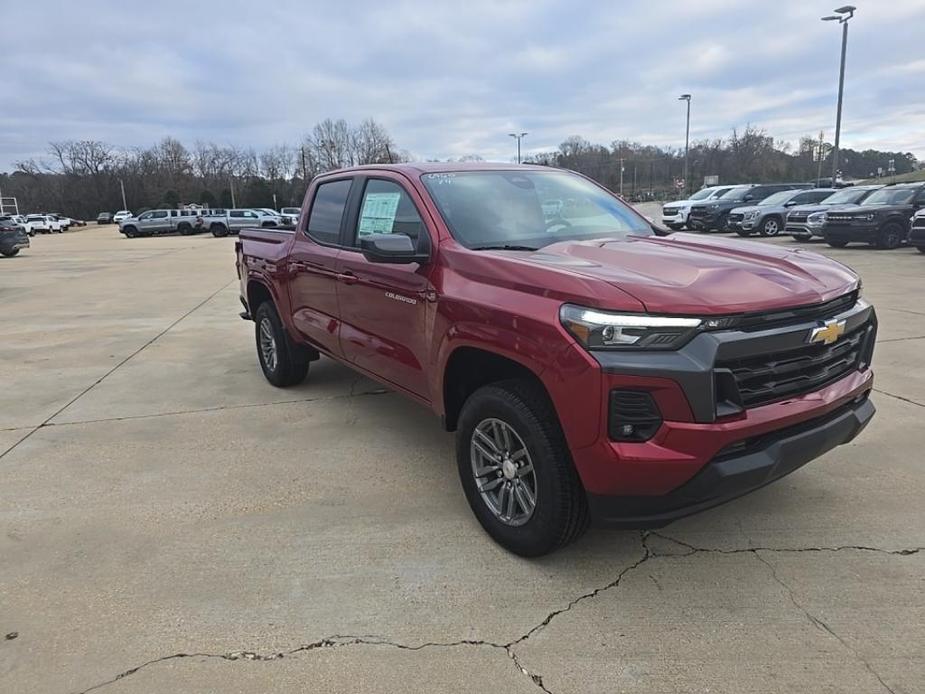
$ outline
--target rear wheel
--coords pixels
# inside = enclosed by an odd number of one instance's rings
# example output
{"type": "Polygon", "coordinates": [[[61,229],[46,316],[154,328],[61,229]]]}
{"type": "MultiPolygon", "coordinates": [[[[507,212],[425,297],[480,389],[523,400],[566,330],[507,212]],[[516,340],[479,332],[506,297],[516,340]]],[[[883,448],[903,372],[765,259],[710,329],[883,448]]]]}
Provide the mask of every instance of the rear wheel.
{"type": "Polygon", "coordinates": [[[513,553],[530,557],[543,555],[569,543],[583,533],[588,524],[588,510],[584,491],[574,467],[556,413],[540,385],[524,380],[512,380],[481,387],[467,399],[460,414],[456,446],[458,470],[467,501],[480,524],[496,542],[513,553]]]}
{"type": "Polygon", "coordinates": [[[210,226],[210,230],[214,237],[224,237],[228,235],[228,231],[227,227],[223,224],[219,223],[214,223],[210,226]]]}
{"type": "Polygon", "coordinates": [[[183,222],[177,227],[178,231],[181,235],[191,235],[193,232],[192,226],[188,223],[183,222]]]}
{"type": "Polygon", "coordinates": [[[770,237],[777,236],[781,230],[781,220],[777,217],[770,217],[765,220],[761,227],[760,232],[761,236],[770,237]]]}
{"type": "Polygon", "coordinates": [[[293,342],[288,336],[275,308],[271,301],[266,301],[258,307],[255,316],[255,336],[259,362],[266,379],[276,387],[285,387],[295,385],[303,381],[307,374],[311,356],[306,348],[293,342]]]}
{"type": "Polygon", "coordinates": [[[879,230],[875,243],[876,247],[880,249],[889,250],[894,249],[900,246],[903,240],[904,232],[902,226],[896,223],[888,223],[879,230]]]}

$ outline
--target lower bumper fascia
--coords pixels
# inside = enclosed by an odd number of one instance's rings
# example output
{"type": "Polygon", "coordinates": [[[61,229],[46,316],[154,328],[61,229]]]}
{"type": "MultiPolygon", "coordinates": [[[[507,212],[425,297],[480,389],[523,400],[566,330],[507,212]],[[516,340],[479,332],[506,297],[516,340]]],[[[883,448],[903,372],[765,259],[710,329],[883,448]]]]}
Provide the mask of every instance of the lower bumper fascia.
{"type": "Polygon", "coordinates": [[[757,441],[746,444],[741,454],[726,456],[721,454],[682,486],[663,496],[615,496],[587,495],[591,515],[595,526],[624,528],[656,528],[665,526],[673,521],[719,505],[756,490],[787,475],[830,450],[855,438],[874,416],[875,407],[866,394],[827,416],[759,437],[757,441]]]}

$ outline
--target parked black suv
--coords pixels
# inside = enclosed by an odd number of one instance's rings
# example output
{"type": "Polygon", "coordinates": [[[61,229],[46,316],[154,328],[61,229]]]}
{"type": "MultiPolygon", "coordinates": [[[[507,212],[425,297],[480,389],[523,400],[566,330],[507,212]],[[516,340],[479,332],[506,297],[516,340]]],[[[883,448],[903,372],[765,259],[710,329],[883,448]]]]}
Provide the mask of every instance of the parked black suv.
{"type": "Polygon", "coordinates": [[[809,241],[815,237],[821,237],[825,214],[828,211],[854,206],[860,203],[874,192],[883,186],[877,185],[847,187],[842,189],[826,198],[817,204],[809,204],[799,205],[791,208],[787,215],[785,231],[798,241],[809,241]]]}
{"type": "Polygon", "coordinates": [[[882,249],[892,249],[901,245],[909,235],[911,218],[917,210],[925,208],[925,183],[887,185],[870,195],[858,205],[827,212],[822,228],[822,235],[830,246],[840,248],[851,242],[863,242],[882,249]]]}
{"type": "Polygon", "coordinates": [[[792,184],[758,184],[736,186],[724,195],[707,203],[692,205],[688,221],[688,228],[699,231],[726,230],[726,224],[728,215],[732,209],[748,204],[755,204],[775,193],[788,190],[813,188],[812,184],[790,183],[792,184]]]}
{"type": "Polygon", "coordinates": [[[0,255],[7,257],[11,257],[17,255],[21,249],[30,247],[29,237],[24,228],[11,216],[0,216],[0,255]]]}

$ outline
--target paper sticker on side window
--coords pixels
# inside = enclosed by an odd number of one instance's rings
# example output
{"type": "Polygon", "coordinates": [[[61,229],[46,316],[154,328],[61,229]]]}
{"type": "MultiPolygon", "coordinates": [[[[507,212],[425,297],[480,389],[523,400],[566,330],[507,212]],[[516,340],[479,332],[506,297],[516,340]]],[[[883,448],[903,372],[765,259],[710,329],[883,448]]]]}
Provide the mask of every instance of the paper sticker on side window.
{"type": "Polygon", "coordinates": [[[401,197],[401,192],[382,192],[380,193],[367,193],[364,200],[359,222],[358,235],[362,236],[377,233],[392,233],[397,210],[401,197]]]}

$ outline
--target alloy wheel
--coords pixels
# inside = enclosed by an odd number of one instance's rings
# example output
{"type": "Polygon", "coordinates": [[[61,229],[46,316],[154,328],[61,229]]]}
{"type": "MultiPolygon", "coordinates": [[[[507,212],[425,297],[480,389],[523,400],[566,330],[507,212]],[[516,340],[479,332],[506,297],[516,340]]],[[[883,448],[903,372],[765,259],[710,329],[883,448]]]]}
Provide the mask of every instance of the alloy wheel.
{"type": "Polygon", "coordinates": [[[273,372],[276,370],[278,359],[277,348],[272,324],[268,318],[263,318],[260,324],[260,346],[261,354],[264,364],[268,371],[273,372]]]}
{"type": "Polygon", "coordinates": [[[535,511],[537,495],[537,482],[533,463],[524,441],[510,425],[498,418],[488,418],[481,421],[473,431],[470,444],[471,467],[478,491],[485,504],[495,517],[504,524],[515,527],[523,525],[529,521],[535,511]]]}

